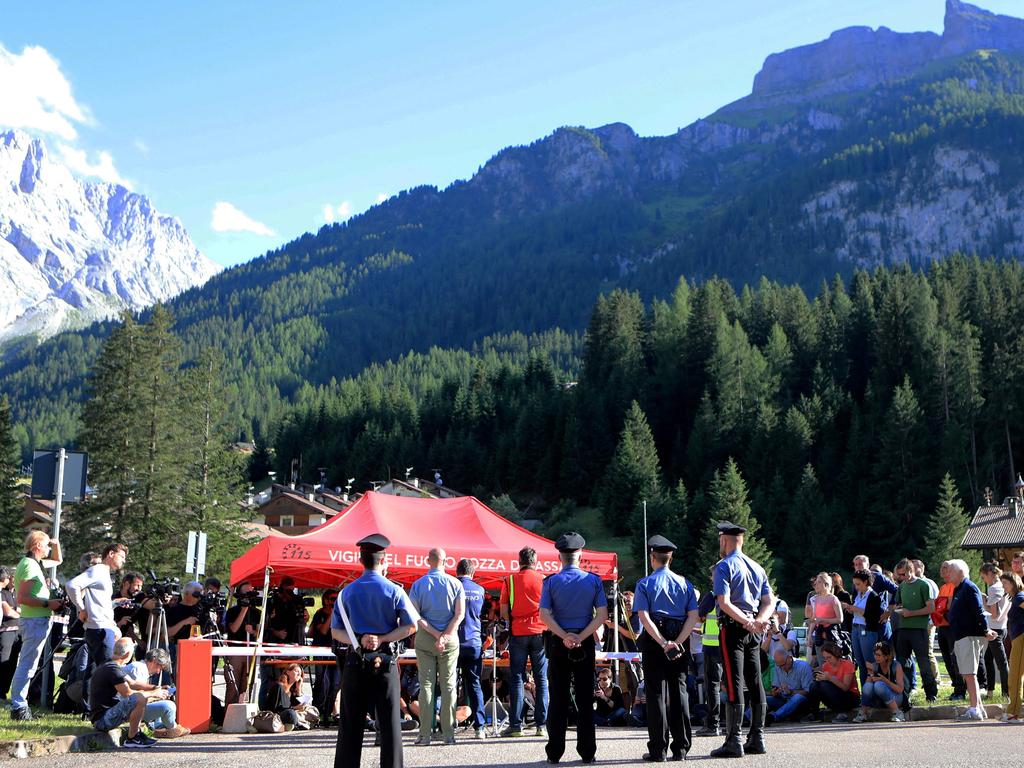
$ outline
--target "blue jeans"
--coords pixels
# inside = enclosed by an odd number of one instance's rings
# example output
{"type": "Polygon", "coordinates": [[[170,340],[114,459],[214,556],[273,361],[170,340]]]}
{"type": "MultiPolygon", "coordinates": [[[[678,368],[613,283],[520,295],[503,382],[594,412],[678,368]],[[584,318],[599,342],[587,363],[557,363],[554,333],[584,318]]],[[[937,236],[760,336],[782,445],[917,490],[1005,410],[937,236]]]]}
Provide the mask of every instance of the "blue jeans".
{"type": "Polygon", "coordinates": [[[130,716],[138,701],[144,698],[141,693],[136,693],[125,699],[119,699],[115,705],[109,709],[93,724],[97,731],[109,731],[119,727],[130,719],[130,716]]]}
{"type": "Polygon", "coordinates": [[[458,660],[458,667],[463,676],[463,684],[471,714],[476,728],[482,728],[486,723],[486,714],[484,710],[484,700],[480,680],[482,668],[482,651],[480,646],[461,645],[458,660]]]}
{"type": "Polygon", "coordinates": [[[767,699],[767,710],[772,713],[776,720],[782,721],[805,713],[809,708],[809,703],[807,697],[801,694],[794,694],[788,698],[780,696],[769,696],[767,699]]]}
{"type": "Polygon", "coordinates": [[[887,708],[889,704],[897,698],[897,694],[886,683],[879,681],[865,683],[862,688],[862,706],[869,707],[887,708]]]}
{"type": "Polygon", "coordinates": [[[51,617],[20,618],[20,631],[22,646],[17,666],[12,683],[11,696],[11,710],[28,707],[26,698],[30,682],[36,671],[37,666],[43,653],[45,642],[49,634],[51,622],[51,617]]]}
{"type": "Polygon", "coordinates": [[[867,676],[867,663],[874,661],[874,647],[878,640],[878,633],[864,631],[855,624],[852,628],[851,636],[853,656],[859,670],[860,682],[862,687],[867,676]]]}
{"type": "Polygon", "coordinates": [[[153,728],[159,728],[172,729],[176,724],[176,704],[171,700],[164,700],[162,701],[152,701],[146,705],[144,713],[143,720],[153,728]]]}
{"type": "Polygon", "coordinates": [[[545,653],[543,635],[511,636],[509,640],[510,673],[512,682],[510,694],[510,727],[521,728],[527,658],[530,658],[534,682],[536,686],[535,701],[535,726],[545,725],[548,700],[547,658],[545,653]]]}

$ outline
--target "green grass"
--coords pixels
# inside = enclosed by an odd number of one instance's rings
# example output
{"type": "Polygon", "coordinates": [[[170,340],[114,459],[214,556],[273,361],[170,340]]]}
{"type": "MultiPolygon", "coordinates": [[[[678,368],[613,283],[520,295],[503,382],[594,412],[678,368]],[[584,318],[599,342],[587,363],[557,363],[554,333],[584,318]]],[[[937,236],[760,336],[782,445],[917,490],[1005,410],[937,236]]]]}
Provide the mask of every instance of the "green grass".
{"type": "Polygon", "coordinates": [[[90,723],[74,715],[65,715],[36,711],[36,719],[29,722],[14,722],[10,720],[9,711],[5,709],[0,716],[0,742],[7,742],[21,740],[41,739],[60,736],[90,733],[95,732],[90,723]]]}

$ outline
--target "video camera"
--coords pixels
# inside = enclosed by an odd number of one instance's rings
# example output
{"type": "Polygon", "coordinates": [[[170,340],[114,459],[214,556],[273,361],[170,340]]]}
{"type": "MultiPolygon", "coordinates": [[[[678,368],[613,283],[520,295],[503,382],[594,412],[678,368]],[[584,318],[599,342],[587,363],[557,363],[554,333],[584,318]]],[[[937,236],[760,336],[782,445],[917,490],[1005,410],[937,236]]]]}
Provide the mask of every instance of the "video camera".
{"type": "Polygon", "coordinates": [[[301,620],[306,608],[311,607],[315,605],[315,598],[306,595],[295,588],[287,589],[277,587],[271,589],[269,593],[270,600],[274,601],[275,608],[280,611],[284,607],[290,607],[297,618],[301,620]]]}
{"type": "Polygon", "coordinates": [[[211,593],[205,592],[200,596],[198,605],[201,611],[217,611],[224,610],[227,606],[227,599],[225,594],[221,593],[211,593]]]}
{"type": "Polygon", "coordinates": [[[148,573],[150,578],[150,582],[144,585],[140,593],[134,597],[136,602],[140,604],[147,599],[151,598],[156,600],[161,603],[165,603],[172,597],[179,597],[181,593],[180,579],[176,578],[159,578],[153,570],[149,568],[148,573]]]}
{"type": "Polygon", "coordinates": [[[235,605],[251,608],[256,608],[261,606],[262,602],[262,593],[259,591],[254,589],[245,594],[240,595],[236,593],[235,605]]]}

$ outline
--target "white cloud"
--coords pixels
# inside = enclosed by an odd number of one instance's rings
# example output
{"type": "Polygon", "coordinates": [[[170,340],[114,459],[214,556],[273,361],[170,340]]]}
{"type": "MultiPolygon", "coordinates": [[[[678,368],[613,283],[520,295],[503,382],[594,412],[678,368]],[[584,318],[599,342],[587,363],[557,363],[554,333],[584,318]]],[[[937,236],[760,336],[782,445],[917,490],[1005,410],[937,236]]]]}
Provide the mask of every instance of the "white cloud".
{"type": "Polygon", "coordinates": [[[330,203],[325,204],[323,208],[323,217],[326,223],[330,224],[336,221],[344,221],[352,217],[352,206],[350,201],[344,201],[336,207],[330,203]]]}
{"type": "Polygon", "coordinates": [[[142,155],[148,155],[150,150],[149,146],[141,138],[137,138],[133,140],[133,145],[142,155]]]}
{"type": "Polygon", "coordinates": [[[0,124],[28,131],[54,135],[66,141],[75,141],[78,136],[76,124],[91,124],[92,120],[87,110],[75,100],[70,83],[61,71],[59,62],[42,47],[26,45],[21,54],[12,53],[0,44],[0,124]]]}
{"type": "Polygon", "coordinates": [[[97,161],[90,164],[86,150],[58,142],[57,147],[63,158],[65,164],[74,172],[86,177],[96,177],[103,181],[120,185],[129,190],[133,190],[133,185],[118,172],[114,165],[112,156],[106,151],[99,152],[97,161]]]}
{"type": "Polygon", "coordinates": [[[388,199],[388,195],[387,194],[382,192],[383,193],[378,193],[376,200],[377,204],[379,204],[387,200],[388,199]]]}
{"type": "Polygon", "coordinates": [[[88,151],[78,145],[78,127],[95,125],[89,109],[75,99],[70,82],[61,70],[60,63],[45,48],[38,46],[26,46],[19,55],[0,45],[0,125],[57,138],[56,146],[67,166],[80,176],[93,177],[132,189],[132,184],[119,173],[109,152],[101,151],[95,154],[95,161],[90,161],[88,151]]]}
{"type": "Polygon", "coordinates": [[[265,237],[275,236],[275,232],[266,225],[253,219],[228,202],[219,201],[215,203],[212,213],[211,228],[217,232],[245,232],[265,237]]]}

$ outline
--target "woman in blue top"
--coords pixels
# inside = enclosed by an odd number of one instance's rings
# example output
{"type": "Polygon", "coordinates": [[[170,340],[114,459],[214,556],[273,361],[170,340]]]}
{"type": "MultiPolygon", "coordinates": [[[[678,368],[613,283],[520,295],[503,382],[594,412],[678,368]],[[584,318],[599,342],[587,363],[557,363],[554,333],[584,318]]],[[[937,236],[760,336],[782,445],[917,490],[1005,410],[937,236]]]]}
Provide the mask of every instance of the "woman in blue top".
{"type": "Polygon", "coordinates": [[[1024,724],[1022,717],[1022,688],[1024,688],[1024,582],[1018,574],[1011,572],[1003,572],[1000,577],[1007,595],[1011,596],[1006,628],[1007,634],[1011,641],[1008,682],[1009,692],[1009,705],[1003,718],[1004,722],[1024,724]]]}

